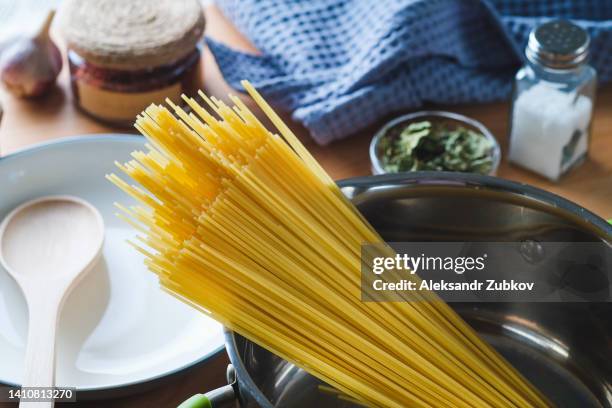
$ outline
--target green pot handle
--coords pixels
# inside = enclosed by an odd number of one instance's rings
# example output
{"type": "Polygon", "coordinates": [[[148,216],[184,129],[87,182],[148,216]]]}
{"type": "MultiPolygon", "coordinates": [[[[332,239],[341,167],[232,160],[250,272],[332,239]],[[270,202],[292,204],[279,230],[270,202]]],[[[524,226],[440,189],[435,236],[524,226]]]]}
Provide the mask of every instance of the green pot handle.
{"type": "Polygon", "coordinates": [[[206,393],[207,394],[196,394],[181,403],[177,408],[216,408],[227,407],[230,403],[234,404],[238,397],[238,384],[235,371],[233,366],[230,363],[227,368],[226,375],[228,385],[219,388],[206,393]]]}
{"type": "Polygon", "coordinates": [[[209,398],[203,394],[196,394],[191,397],[180,404],[177,408],[213,408],[209,398]]]}

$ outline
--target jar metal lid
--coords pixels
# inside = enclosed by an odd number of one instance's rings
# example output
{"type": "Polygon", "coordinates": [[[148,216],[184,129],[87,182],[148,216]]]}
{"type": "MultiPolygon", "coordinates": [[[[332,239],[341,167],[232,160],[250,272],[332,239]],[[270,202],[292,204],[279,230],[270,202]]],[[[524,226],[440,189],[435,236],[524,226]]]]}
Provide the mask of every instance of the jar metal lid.
{"type": "Polygon", "coordinates": [[[554,20],[539,26],[531,31],[525,52],[527,59],[531,62],[552,69],[570,69],[575,68],[587,61],[589,52],[590,39],[588,33],[583,29],[577,25],[565,20],[554,20]]]}
{"type": "Polygon", "coordinates": [[[193,51],[203,35],[205,23],[203,11],[199,0],[63,0],[58,12],[62,33],[68,47],[92,64],[105,68],[133,71],[151,68],[173,63],[185,57],[193,51]]]}

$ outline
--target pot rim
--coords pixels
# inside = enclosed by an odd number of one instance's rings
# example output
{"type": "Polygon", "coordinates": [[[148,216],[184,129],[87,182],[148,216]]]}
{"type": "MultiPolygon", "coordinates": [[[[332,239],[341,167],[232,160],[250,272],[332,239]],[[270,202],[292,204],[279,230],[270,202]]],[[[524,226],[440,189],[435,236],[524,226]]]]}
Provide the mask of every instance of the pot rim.
{"type": "MultiPolygon", "coordinates": [[[[349,178],[336,181],[340,189],[352,188],[356,190],[374,187],[380,185],[420,185],[433,184],[441,186],[460,186],[485,188],[502,193],[511,193],[557,209],[582,219],[592,226],[597,229],[601,238],[612,244],[612,224],[589,210],[565,198],[553,193],[528,184],[486,175],[470,173],[431,171],[408,172],[349,178]]],[[[351,192],[343,191],[351,199],[353,198],[351,192]]]]}

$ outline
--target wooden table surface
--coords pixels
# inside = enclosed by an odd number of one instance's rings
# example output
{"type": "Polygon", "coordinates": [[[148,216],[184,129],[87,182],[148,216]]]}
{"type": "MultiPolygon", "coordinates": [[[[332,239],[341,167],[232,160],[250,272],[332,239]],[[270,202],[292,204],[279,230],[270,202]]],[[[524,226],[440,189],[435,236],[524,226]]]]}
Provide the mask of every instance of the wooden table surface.
{"type": "MultiPolygon", "coordinates": [[[[63,70],[58,89],[41,101],[26,101],[18,100],[0,90],[0,102],[5,112],[0,124],[0,152],[5,155],[30,145],[66,136],[124,131],[126,129],[115,129],[99,123],[82,114],[74,107],[68,85],[68,74],[63,70]]],[[[560,183],[552,183],[538,176],[510,165],[503,159],[497,176],[527,183],[553,192],[571,200],[604,217],[612,218],[612,85],[599,89],[589,159],[585,164],[568,175],[560,183]]],[[[209,365],[197,367],[172,378],[144,394],[107,401],[64,404],[71,407],[172,407],[191,394],[204,391],[224,383],[224,367],[228,359],[221,354],[209,365]]],[[[373,132],[390,118],[381,118],[380,122],[345,140],[323,147],[314,144],[303,127],[295,123],[290,124],[327,171],[336,179],[370,174],[368,147],[373,132]]],[[[507,132],[509,107],[507,103],[435,107],[454,111],[474,118],[480,121],[498,137],[504,153],[507,147],[507,132]]],[[[253,52],[257,51],[224,18],[212,5],[207,10],[208,27],[207,34],[238,49],[253,52]]],[[[206,52],[203,57],[204,77],[207,92],[221,97],[231,91],[223,80],[210,54],[206,52]]],[[[12,406],[0,403],[0,408],[12,406]]]]}

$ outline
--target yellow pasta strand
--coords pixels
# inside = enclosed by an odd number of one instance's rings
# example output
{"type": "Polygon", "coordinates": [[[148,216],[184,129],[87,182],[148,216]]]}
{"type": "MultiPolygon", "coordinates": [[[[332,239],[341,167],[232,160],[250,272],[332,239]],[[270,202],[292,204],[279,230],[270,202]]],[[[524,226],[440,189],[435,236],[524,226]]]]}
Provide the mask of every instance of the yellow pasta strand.
{"type": "Polygon", "coordinates": [[[183,97],[191,112],[167,101],[174,114],[164,106],[151,105],[136,119],[136,127],[148,138],[147,152],[134,152],[132,161],[117,166],[136,183],[130,184],[113,174],[107,178],[141,203],[130,208],[117,204],[121,216],[142,234],[133,245],[145,256],[148,268],[157,274],[165,290],[218,320],[224,325],[330,384],[339,398],[369,407],[550,407],[549,402],[433,292],[416,293],[416,301],[380,303],[360,301],[361,244],[379,242],[382,257],[393,253],[258,92],[245,80],[244,87],[281,134],[270,133],[240,99],[230,95],[234,107],[200,93],[209,111],[189,97],[183,97]]]}

